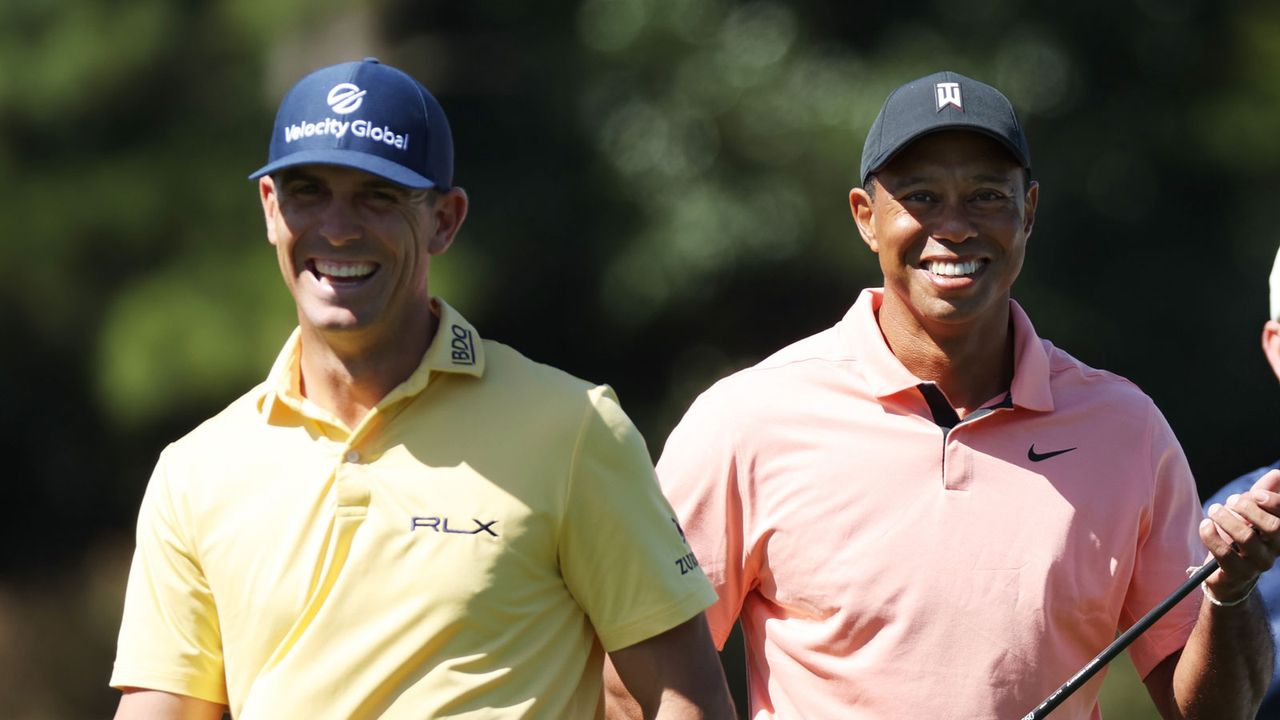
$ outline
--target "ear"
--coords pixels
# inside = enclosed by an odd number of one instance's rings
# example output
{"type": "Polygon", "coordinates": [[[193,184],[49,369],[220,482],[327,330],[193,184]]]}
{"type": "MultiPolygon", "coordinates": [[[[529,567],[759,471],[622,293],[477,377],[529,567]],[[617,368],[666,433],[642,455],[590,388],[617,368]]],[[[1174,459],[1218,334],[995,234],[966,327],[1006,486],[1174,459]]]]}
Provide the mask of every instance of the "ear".
{"type": "Polygon", "coordinates": [[[280,212],[278,193],[275,187],[273,178],[269,175],[263,175],[258,182],[258,187],[263,210],[267,233],[267,239],[271,244],[276,245],[277,241],[275,230],[276,221],[280,212]]]}
{"type": "Polygon", "coordinates": [[[1280,321],[1271,320],[1264,324],[1262,335],[1262,345],[1263,351],[1276,377],[1280,380],[1280,321]]]}
{"type": "MultiPolygon", "coordinates": [[[[856,187],[850,190],[849,199],[851,212],[863,241],[873,252],[878,253],[878,241],[875,235],[873,219],[874,215],[874,201],[868,192],[862,188],[856,187]]],[[[885,192],[882,187],[877,192],[885,192]]],[[[873,179],[869,182],[877,182],[873,179]]]]}
{"type": "Polygon", "coordinates": [[[1023,226],[1024,237],[1029,237],[1033,229],[1038,201],[1038,191],[1039,187],[1038,182],[1030,181],[1024,199],[1024,228],[1023,226]]]}
{"type": "Polygon", "coordinates": [[[468,212],[469,202],[468,196],[463,188],[456,186],[437,198],[433,212],[435,223],[435,231],[428,244],[428,254],[437,255],[446,251],[451,245],[468,212]]]}

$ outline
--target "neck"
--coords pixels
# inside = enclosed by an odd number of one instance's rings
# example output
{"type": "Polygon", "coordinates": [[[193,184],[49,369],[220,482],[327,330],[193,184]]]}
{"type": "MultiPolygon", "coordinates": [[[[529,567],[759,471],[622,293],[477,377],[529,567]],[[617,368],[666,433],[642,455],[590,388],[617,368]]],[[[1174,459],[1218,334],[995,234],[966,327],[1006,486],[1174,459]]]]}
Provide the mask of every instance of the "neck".
{"type": "Polygon", "coordinates": [[[405,324],[401,332],[374,336],[356,331],[333,332],[302,325],[300,362],[302,377],[302,392],[310,401],[332,413],[350,429],[355,429],[373,407],[417,369],[436,332],[438,318],[428,310],[425,316],[405,324]]]}
{"type": "Polygon", "coordinates": [[[1000,311],[968,322],[950,324],[925,321],[886,292],[878,316],[880,329],[890,349],[908,371],[922,380],[936,383],[961,418],[1010,388],[1014,365],[1013,338],[1007,301],[1000,311]]]}

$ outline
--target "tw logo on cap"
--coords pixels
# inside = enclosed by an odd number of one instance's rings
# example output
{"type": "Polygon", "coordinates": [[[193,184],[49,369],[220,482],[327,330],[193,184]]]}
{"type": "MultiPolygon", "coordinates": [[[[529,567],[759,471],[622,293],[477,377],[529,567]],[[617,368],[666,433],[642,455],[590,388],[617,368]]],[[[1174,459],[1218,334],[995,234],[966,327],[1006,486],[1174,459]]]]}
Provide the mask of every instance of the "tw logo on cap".
{"type": "Polygon", "coordinates": [[[366,91],[351,83],[341,83],[332,87],[327,96],[327,103],[336,114],[348,114],[357,110],[362,104],[366,91]]]}
{"type": "Polygon", "coordinates": [[[941,112],[946,106],[952,106],[962,112],[964,111],[962,103],[960,84],[956,82],[943,82],[935,84],[936,107],[936,111],[941,112]]]}

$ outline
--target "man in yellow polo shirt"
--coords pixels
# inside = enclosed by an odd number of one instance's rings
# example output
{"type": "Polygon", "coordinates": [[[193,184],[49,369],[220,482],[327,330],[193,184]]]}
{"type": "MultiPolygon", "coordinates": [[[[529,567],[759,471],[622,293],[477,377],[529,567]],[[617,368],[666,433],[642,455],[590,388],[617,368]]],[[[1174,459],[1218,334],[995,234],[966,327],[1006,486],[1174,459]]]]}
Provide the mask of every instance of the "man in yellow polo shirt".
{"type": "Polygon", "coordinates": [[[467,213],[467,195],[452,183],[452,142],[444,112],[424,87],[402,72],[371,59],[324,68],[304,77],[286,96],[278,113],[267,164],[255,173],[268,231],[300,321],[265,381],[162,453],[143,500],[112,685],[124,690],[117,718],[336,718],[601,718],[601,667],[605,652],[650,717],[730,717],[731,706],[702,612],[715,598],[654,480],[644,443],[607,387],[595,387],[485,339],[456,311],[427,292],[429,258],[447,250],[467,213]]]}

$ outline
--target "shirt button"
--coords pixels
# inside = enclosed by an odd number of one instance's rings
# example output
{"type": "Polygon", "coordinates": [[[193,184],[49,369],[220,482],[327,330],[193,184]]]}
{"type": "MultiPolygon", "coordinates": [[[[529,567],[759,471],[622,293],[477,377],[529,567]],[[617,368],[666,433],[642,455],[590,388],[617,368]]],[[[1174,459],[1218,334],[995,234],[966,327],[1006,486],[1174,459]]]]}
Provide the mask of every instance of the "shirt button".
{"type": "Polygon", "coordinates": [[[359,461],[360,457],[360,453],[353,449],[347,451],[344,456],[345,461],[351,463],[355,463],[359,461]]]}

